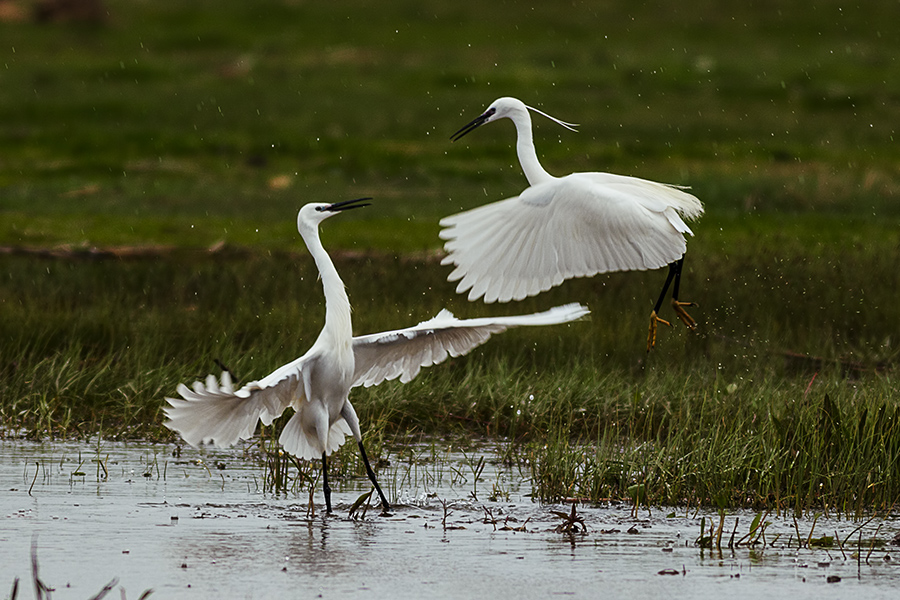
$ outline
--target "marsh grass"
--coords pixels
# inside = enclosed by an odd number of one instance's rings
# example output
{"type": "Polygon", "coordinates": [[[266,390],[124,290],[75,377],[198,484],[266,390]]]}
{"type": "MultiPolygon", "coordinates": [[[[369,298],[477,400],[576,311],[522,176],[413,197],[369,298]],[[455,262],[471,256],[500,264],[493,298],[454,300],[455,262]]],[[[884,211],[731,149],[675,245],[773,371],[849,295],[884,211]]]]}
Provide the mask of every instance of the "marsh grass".
{"type": "Polygon", "coordinates": [[[311,462],[302,461],[283,451],[278,443],[278,434],[280,427],[274,426],[261,426],[257,440],[259,453],[262,463],[262,493],[267,494],[278,495],[299,494],[304,488],[313,490],[320,474],[316,472],[315,467],[311,462]]]}
{"type": "MultiPolygon", "coordinates": [[[[767,237],[709,238],[693,246],[684,288],[703,326],[697,335],[679,326],[662,330],[657,348],[648,356],[645,350],[646,315],[663,273],[626,273],[575,281],[514,306],[476,306],[455,295],[434,258],[334,252],[354,305],[355,330],[362,333],[404,326],[429,318],[445,304],[462,316],[532,311],[579,298],[592,307],[590,320],[563,326],[509,331],[468,355],[428,369],[407,386],[394,382],[352,392],[374,461],[393,438],[409,434],[492,436],[509,440],[504,456],[531,466],[536,498],[631,498],[640,485],[640,498],[649,503],[854,511],[891,506],[899,494],[895,331],[875,324],[900,322],[891,286],[880,284],[896,276],[888,256],[896,243],[896,233],[839,248],[813,243],[813,259],[802,236],[816,237],[796,227],[796,240],[771,251],[767,237]]],[[[176,439],[162,424],[162,399],[177,386],[228,366],[238,382],[255,379],[302,353],[317,335],[323,318],[321,293],[312,261],[304,254],[244,250],[225,253],[194,252],[139,259],[100,258],[73,260],[10,256],[0,257],[7,282],[0,290],[3,340],[0,420],[7,431],[26,431],[37,437],[88,437],[100,430],[109,438],[176,439]]],[[[285,494],[310,484],[318,470],[282,457],[273,443],[286,416],[261,438],[268,490],[285,494]]],[[[353,444],[346,445],[332,462],[336,477],[364,474],[353,444]]]]}
{"type": "Polygon", "coordinates": [[[654,384],[630,386],[619,397],[609,397],[588,411],[607,417],[592,441],[582,435],[573,443],[573,425],[558,426],[556,436],[534,443],[532,464],[536,494],[545,501],[571,497],[593,499],[633,499],[633,490],[639,485],[645,504],[665,505],[762,508],[799,513],[815,510],[842,514],[891,509],[899,498],[897,457],[900,445],[894,384],[888,377],[849,382],[834,371],[810,388],[800,379],[789,382],[765,381],[725,387],[691,386],[673,393],[654,384]]]}
{"type": "Polygon", "coordinates": [[[734,517],[733,524],[729,522],[724,510],[720,510],[717,524],[713,517],[708,520],[708,527],[706,517],[701,518],[700,532],[694,543],[702,549],[715,550],[720,556],[724,547],[732,551],[742,547],[763,550],[770,547],[806,549],[838,549],[844,561],[855,557],[859,569],[863,562],[870,566],[870,559],[874,549],[884,547],[889,541],[877,536],[881,528],[881,522],[871,533],[871,537],[864,540],[862,531],[880,516],[878,512],[866,519],[860,519],[856,527],[841,538],[837,531],[820,533],[819,537],[814,537],[816,526],[823,513],[816,513],[812,517],[808,532],[801,532],[797,517],[793,518],[794,534],[785,537],[782,533],[771,535],[767,538],[766,533],[772,522],[768,520],[772,512],[757,513],[751,521],[746,535],[739,529],[741,517],[734,517]],[[855,545],[852,538],[858,536],[855,545]]]}
{"type": "MultiPolygon", "coordinates": [[[[898,495],[895,425],[900,233],[896,133],[900,38],[874,24],[896,22],[896,6],[876,0],[767,9],[705,2],[687,11],[678,2],[564,6],[549,2],[525,11],[483,2],[337,3],[254,2],[132,3],[110,0],[108,24],[91,28],[4,22],[0,98],[0,427],[34,436],[175,439],[162,425],[162,397],[226,364],[241,382],[257,378],[304,352],[320,330],[323,311],[314,269],[294,229],[295,210],[304,203],[375,195],[375,206],[324,226],[323,239],[347,284],[359,334],[403,327],[431,317],[445,305],[462,317],[534,311],[577,300],[592,308],[591,320],[562,327],[507,332],[464,358],[429,369],[407,386],[392,383],[352,393],[374,460],[395,437],[416,434],[504,436],[506,459],[531,466],[539,499],[625,497],[642,501],[858,511],[890,505],[898,495]],[[708,209],[690,242],[682,297],[698,302],[699,334],[665,328],[652,355],[644,351],[647,315],[661,283],[660,272],[614,274],[570,282],[536,298],[505,307],[471,304],[455,294],[438,262],[437,220],[446,214],[518,193],[525,184],[514,156],[511,131],[501,124],[452,146],[448,136],[499,95],[514,95],[559,117],[584,124],[577,135],[536,119],[538,152],[550,173],[604,170],[690,186],[708,209]],[[93,254],[93,246],[165,247],[158,255],[93,254]],[[56,257],[14,253],[22,248],[57,248],[56,257]]],[[[284,494],[314,475],[273,453],[277,425],[263,447],[273,488],[284,494]]],[[[338,473],[363,473],[351,443],[333,461],[338,473]]]]}

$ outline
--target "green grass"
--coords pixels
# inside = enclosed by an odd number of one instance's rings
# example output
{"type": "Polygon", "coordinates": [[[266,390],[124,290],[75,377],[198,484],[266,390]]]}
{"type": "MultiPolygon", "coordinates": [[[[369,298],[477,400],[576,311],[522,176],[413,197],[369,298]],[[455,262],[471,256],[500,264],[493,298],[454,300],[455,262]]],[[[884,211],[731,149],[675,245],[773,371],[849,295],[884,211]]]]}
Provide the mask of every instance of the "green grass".
{"type": "Polygon", "coordinates": [[[888,377],[865,377],[848,381],[836,368],[801,376],[757,378],[719,376],[707,382],[685,375],[679,383],[670,377],[654,377],[639,385],[611,376],[606,381],[610,394],[551,428],[553,435],[532,444],[531,454],[536,496],[547,501],[568,497],[598,499],[631,497],[638,486],[647,504],[664,505],[763,508],[787,512],[820,511],[859,515],[872,510],[889,511],[894,507],[900,492],[896,485],[900,432],[897,428],[897,402],[892,397],[896,381],[888,377]],[[594,437],[579,436],[580,444],[573,447],[571,433],[584,430],[586,420],[594,437]]]}
{"type": "MultiPolygon", "coordinates": [[[[534,311],[577,298],[592,306],[592,319],[572,325],[506,332],[468,356],[428,369],[406,386],[393,381],[352,395],[376,454],[393,437],[407,434],[504,436],[511,454],[533,466],[536,497],[627,497],[630,486],[645,485],[650,502],[848,509],[889,506],[898,495],[895,371],[897,352],[892,332],[878,324],[899,321],[892,287],[870,285],[894,275],[889,249],[897,246],[896,232],[848,252],[815,242],[822,233],[797,231],[793,243],[782,243],[777,258],[760,252],[766,246],[745,237],[704,237],[685,277],[684,291],[702,304],[694,312],[701,324],[697,335],[679,325],[661,330],[658,347],[648,356],[644,350],[647,315],[663,273],[626,273],[569,282],[539,297],[510,306],[480,306],[455,295],[433,259],[336,253],[338,267],[350,290],[356,331],[364,333],[409,325],[429,317],[446,305],[462,316],[534,311]],[[809,247],[821,255],[810,260],[809,247]],[[703,250],[710,244],[722,253],[703,250]]],[[[304,352],[320,329],[324,310],[313,264],[306,254],[257,252],[181,253],[150,258],[36,259],[30,255],[0,258],[6,280],[0,296],[3,348],[0,424],[10,430],[24,429],[36,436],[92,436],[178,439],[162,427],[162,399],[177,386],[218,370],[213,359],[223,360],[242,381],[257,378],[304,352]]],[[[342,227],[337,219],[326,225],[326,235],[342,227]]],[[[354,456],[342,456],[337,464],[355,465],[354,456]]]]}
{"type": "Polygon", "coordinates": [[[0,422],[7,432],[25,429],[32,435],[175,438],[161,426],[162,399],[180,383],[212,373],[219,358],[243,380],[256,378],[305,351],[322,325],[322,305],[316,275],[295,228],[296,211],[303,203],[374,195],[374,206],[326,223],[322,236],[349,288],[359,333],[409,326],[448,306],[461,316],[527,312],[575,300],[591,305],[592,320],[563,327],[508,332],[466,357],[430,369],[410,384],[355,391],[353,398],[375,450],[406,433],[505,435],[512,455],[532,465],[537,498],[626,496],[639,485],[650,502],[854,510],[890,506],[900,493],[894,458],[898,308],[899,205],[900,37],[895,28],[900,9],[891,2],[817,3],[815,7],[656,3],[566,4],[445,3],[131,2],[109,0],[110,22],[97,26],[0,23],[0,247],[72,249],[71,259],[0,254],[0,422]],[[549,172],[605,170],[690,186],[707,207],[689,244],[682,296],[698,302],[699,334],[665,327],[651,356],[644,351],[647,316],[664,274],[626,273],[569,282],[537,298],[503,307],[470,304],[454,292],[436,258],[440,216],[518,193],[526,183],[514,158],[512,126],[493,125],[452,144],[448,137],[500,95],[512,95],[582,127],[573,134],[539,117],[535,121],[537,149],[549,172]],[[157,257],[90,258],[93,247],[160,247],[157,257]]]}
{"type": "Polygon", "coordinates": [[[705,2],[688,10],[674,2],[572,6],[553,2],[532,8],[496,4],[435,2],[325,5],[279,1],[256,2],[133,3],[110,0],[108,25],[92,27],[0,22],[0,83],[5,91],[0,100],[0,243],[17,245],[155,243],[201,246],[223,238],[234,243],[273,246],[286,243],[269,232],[284,231],[301,203],[370,195],[379,199],[378,212],[362,219],[391,219],[396,235],[364,242],[391,251],[403,240],[405,223],[434,223],[439,216],[518,192],[525,183],[512,153],[513,131],[504,123],[451,144],[448,136],[499,95],[513,95],[582,126],[577,134],[536,118],[537,147],[549,171],[608,170],[691,186],[707,205],[709,216],[818,211],[877,219],[897,218],[898,160],[896,137],[900,37],[888,26],[900,13],[892,2],[818,3],[816,7],[728,7],[705,2]]]}

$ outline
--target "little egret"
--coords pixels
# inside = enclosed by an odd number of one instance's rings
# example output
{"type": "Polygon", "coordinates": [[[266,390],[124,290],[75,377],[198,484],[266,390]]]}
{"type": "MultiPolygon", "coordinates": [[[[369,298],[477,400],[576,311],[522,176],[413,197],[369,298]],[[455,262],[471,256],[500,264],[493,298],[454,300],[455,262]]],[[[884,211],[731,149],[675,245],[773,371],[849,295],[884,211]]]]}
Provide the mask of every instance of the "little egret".
{"type": "Polygon", "coordinates": [[[167,398],[166,426],[178,432],[191,446],[210,441],[219,446],[228,446],[253,436],[257,420],[268,426],[290,406],[295,411],[278,438],[284,450],[300,458],[311,460],[321,458],[326,508],[331,513],[331,492],[327,477],[327,456],[340,447],[348,433],[355,437],[368,476],[380,496],[383,510],[388,511],[390,506],[377,481],[364,449],[358,417],[349,399],[350,388],[362,385],[367,387],[396,378],[405,383],[414,378],[422,367],[440,363],[449,356],[460,356],[488,340],[491,335],[515,326],[548,325],[569,322],[587,315],[589,311],[581,305],[571,304],[529,315],[458,320],[445,308],[434,318],[409,328],[357,337],[352,336],[350,303],[342,280],[319,238],[318,225],[340,211],[366,206],[365,198],[331,204],[313,203],[303,206],[298,213],[298,229],[320,273],[325,300],[325,324],[314,344],[304,355],[269,374],[236,390],[228,370],[224,371],[219,380],[210,374],[204,382],[195,382],[192,390],[183,384],[176,387],[181,399],[167,398]]]}
{"type": "Polygon", "coordinates": [[[695,219],[704,212],[700,200],[676,187],[628,176],[597,172],[575,173],[562,177],[551,176],[541,165],[535,151],[529,109],[573,131],[574,124],[563,122],[508,96],[493,102],[485,112],[452,135],[453,142],[484,124],[508,117],[516,127],[518,159],[530,186],[519,195],[446,217],[440,221],[447,255],[441,263],[456,265],[447,280],[458,281],[457,293],[469,291],[467,299],[506,302],[537,294],[574,277],[586,277],[605,272],[655,269],[669,265],[666,281],[650,317],[647,351],[655,345],[657,323],[671,324],[658,316],[668,287],[674,282],[672,304],[676,314],[693,331],[697,324],[684,308],[695,304],[678,300],[686,242],[684,234],[694,235],[683,219],[695,219]]]}

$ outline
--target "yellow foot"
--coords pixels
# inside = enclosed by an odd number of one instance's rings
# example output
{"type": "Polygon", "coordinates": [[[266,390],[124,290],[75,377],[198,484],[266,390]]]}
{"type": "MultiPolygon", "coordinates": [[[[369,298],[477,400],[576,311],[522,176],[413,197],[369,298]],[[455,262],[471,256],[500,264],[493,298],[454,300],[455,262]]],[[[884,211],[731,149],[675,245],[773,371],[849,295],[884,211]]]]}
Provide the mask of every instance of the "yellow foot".
{"type": "Polygon", "coordinates": [[[647,344],[647,351],[649,352],[655,346],[657,329],[657,323],[662,323],[671,327],[671,323],[659,317],[655,310],[651,312],[647,344]]]}
{"type": "Polygon", "coordinates": [[[672,298],[672,306],[677,315],[686,326],[692,331],[696,330],[697,324],[695,320],[687,313],[684,307],[697,306],[694,302],[683,302],[672,298]]]}

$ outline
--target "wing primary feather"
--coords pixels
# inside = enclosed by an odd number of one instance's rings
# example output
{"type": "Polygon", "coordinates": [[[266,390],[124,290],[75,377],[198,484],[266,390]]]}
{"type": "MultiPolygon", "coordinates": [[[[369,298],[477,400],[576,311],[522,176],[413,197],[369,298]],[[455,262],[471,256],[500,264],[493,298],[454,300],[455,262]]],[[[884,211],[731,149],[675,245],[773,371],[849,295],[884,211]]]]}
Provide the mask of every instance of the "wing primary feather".
{"type": "Polygon", "coordinates": [[[566,323],[582,318],[589,314],[589,309],[579,304],[567,304],[540,313],[501,317],[487,317],[471,319],[458,319],[444,309],[435,317],[410,328],[353,338],[353,347],[356,363],[354,386],[363,385],[367,387],[389,380],[400,378],[401,382],[408,382],[418,374],[421,368],[440,363],[449,357],[463,355],[485,342],[495,333],[499,333],[511,327],[526,326],[540,326],[566,323]]]}

